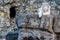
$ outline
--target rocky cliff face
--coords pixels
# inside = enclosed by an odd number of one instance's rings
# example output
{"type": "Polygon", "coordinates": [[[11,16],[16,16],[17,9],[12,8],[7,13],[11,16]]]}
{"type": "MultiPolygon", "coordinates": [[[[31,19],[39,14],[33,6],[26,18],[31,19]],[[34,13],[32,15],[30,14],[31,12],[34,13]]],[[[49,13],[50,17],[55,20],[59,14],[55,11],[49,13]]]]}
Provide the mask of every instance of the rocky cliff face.
{"type": "MultiPolygon", "coordinates": [[[[40,28],[41,27],[41,25],[43,26],[43,30],[44,28],[49,29],[50,31],[53,31],[53,30],[51,26],[53,26],[52,24],[50,24],[50,22],[53,23],[53,17],[56,19],[58,19],[58,18],[55,18],[60,15],[60,1],[59,0],[50,0],[49,3],[51,7],[51,15],[53,15],[51,16],[51,20],[50,19],[44,16],[42,17],[42,19],[41,19],[41,23],[40,23],[40,20],[38,16],[38,9],[40,8],[44,0],[0,0],[0,3],[1,5],[0,5],[0,26],[1,28],[0,28],[1,30],[0,31],[1,31],[1,34],[4,34],[4,32],[7,33],[13,30],[14,31],[13,29],[16,28],[16,24],[12,22],[13,24],[10,26],[9,20],[10,21],[10,18],[9,18],[9,8],[10,8],[10,3],[15,3],[16,6],[18,6],[18,8],[17,8],[16,20],[17,20],[17,24],[18,24],[18,26],[23,26],[24,27],[40,28]],[[47,27],[44,27],[44,26],[47,26],[47,27]],[[43,21],[44,21],[44,24],[43,21]],[[52,17],[52,16],[54,16],[52,17]],[[40,24],[42,24],[40,25],[40,24]],[[46,20],[45,20],[46,19],[46,20]],[[49,20],[50,20],[50,21],[49,20]],[[39,26],[40,25],[40,26],[39,26]],[[49,26],[50,26],[50,27],[49,26]],[[3,29],[4,29],[4,30],[3,29]]],[[[37,33],[38,30],[32,33],[35,33],[35,32],[37,33]]],[[[55,22],[57,28],[57,22],[55,22]]],[[[48,0],[45,0],[45,1],[48,1],[48,0]]],[[[45,34],[43,33],[44,36],[45,34]]],[[[42,33],[40,33],[42,35],[42,33]]],[[[46,40],[48,40],[47,38],[46,40]]],[[[56,29],[53,29],[56,30],[56,29]]],[[[50,35],[50,34],[47,34],[50,35]]],[[[46,35],[46,36],[49,37],[46,35]]],[[[15,19],[13,21],[14,21],[15,19]]],[[[57,21],[55,20],[55,21],[57,21]]],[[[47,32],[47,33],[49,33],[47,32]]],[[[59,24],[59,23],[58,23],[59,24]]],[[[54,26],[55,26],[55,25],[54,26]]],[[[55,27],[54,27],[55,28],[55,27]]],[[[59,29],[58,29],[59,30],[59,29]]],[[[40,32],[40,31],[39,31],[40,32]]]]}

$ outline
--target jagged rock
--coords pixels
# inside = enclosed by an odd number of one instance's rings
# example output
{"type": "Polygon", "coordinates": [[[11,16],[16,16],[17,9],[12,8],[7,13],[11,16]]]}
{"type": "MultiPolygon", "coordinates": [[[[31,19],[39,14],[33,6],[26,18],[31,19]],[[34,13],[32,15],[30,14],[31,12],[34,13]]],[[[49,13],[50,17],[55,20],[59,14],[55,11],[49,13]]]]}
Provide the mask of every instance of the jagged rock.
{"type": "Polygon", "coordinates": [[[56,37],[52,35],[55,35],[53,34],[49,34],[51,33],[45,32],[43,30],[43,32],[39,30],[29,30],[28,28],[26,32],[24,29],[20,29],[19,33],[20,31],[19,35],[18,40],[22,40],[24,38],[22,37],[27,37],[32,36],[35,40],[36,36],[38,39],[41,39],[42,35],[44,39],[45,40],[53,40],[53,37],[56,37]]]}

